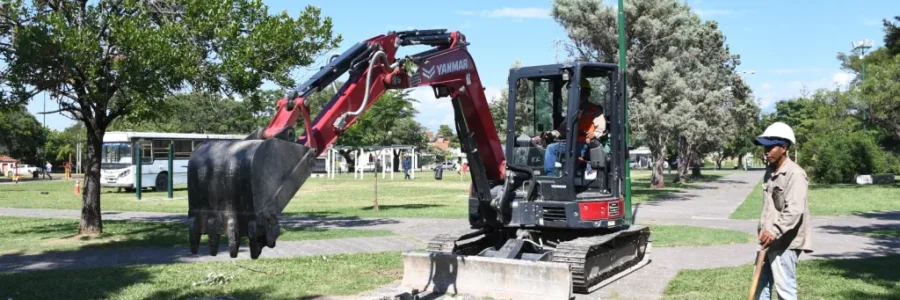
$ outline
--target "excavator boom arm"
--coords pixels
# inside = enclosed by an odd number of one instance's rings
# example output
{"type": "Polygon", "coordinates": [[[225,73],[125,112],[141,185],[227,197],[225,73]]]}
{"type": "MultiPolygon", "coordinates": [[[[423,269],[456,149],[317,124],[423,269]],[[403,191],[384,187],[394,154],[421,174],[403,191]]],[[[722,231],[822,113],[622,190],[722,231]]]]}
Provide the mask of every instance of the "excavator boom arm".
{"type": "MultiPolygon", "coordinates": [[[[393,32],[376,36],[359,43],[332,59],[327,65],[297,88],[278,101],[276,112],[268,126],[248,136],[246,140],[207,142],[193,151],[188,168],[188,196],[191,252],[197,253],[201,234],[209,234],[209,254],[216,255],[220,234],[228,235],[230,256],[237,257],[241,236],[248,236],[251,258],[258,258],[263,244],[273,248],[280,232],[279,216],[312,172],[316,158],[330,146],[372,106],[386,90],[430,86],[438,98],[449,97],[453,108],[455,124],[462,148],[470,162],[472,178],[472,195],[484,204],[491,202],[491,185],[504,180],[505,158],[476,67],[467,49],[467,43],[463,34],[440,29],[393,32]],[[313,120],[310,115],[310,105],[306,100],[315,93],[326,89],[345,73],[349,78],[313,120]],[[431,49],[400,59],[396,58],[398,47],[427,44],[431,49]],[[298,137],[293,129],[302,116],[305,131],[298,137]]],[[[489,205],[480,205],[479,210],[487,223],[499,226],[489,205]]]]}
{"type": "Polygon", "coordinates": [[[393,32],[368,39],[355,45],[335,58],[303,84],[278,102],[276,114],[265,130],[264,138],[272,138],[284,131],[293,128],[300,116],[305,117],[305,132],[298,138],[298,142],[321,153],[347,129],[389,89],[404,89],[431,85],[436,97],[448,96],[460,104],[453,107],[461,114],[469,130],[480,132],[474,137],[474,146],[480,150],[480,158],[485,168],[484,172],[489,180],[502,180],[505,160],[480,79],[473,60],[466,48],[465,36],[458,32],[447,32],[443,30],[415,30],[413,31],[393,32]],[[340,75],[349,74],[349,79],[313,120],[309,120],[309,105],[304,100],[316,92],[327,89],[340,75]],[[399,59],[395,58],[399,46],[417,45],[432,45],[432,49],[399,59]],[[415,66],[415,72],[407,72],[408,62],[415,66]],[[288,99],[293,99],[288,106],[288,99]]]}

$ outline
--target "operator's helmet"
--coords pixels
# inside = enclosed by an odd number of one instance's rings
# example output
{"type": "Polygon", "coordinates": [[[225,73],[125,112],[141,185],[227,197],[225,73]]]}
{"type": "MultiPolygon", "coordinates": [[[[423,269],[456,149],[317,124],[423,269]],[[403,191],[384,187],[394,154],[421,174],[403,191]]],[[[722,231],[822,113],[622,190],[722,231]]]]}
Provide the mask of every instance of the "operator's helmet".
{"type": "Polygon", "coordinates": [[[763,146],[778,145],[789,146],[796,143],[794,132],[790,126],[782,122],[775,122],[766,128],[764,132],[754,140],[754,144],[763,146]]]}

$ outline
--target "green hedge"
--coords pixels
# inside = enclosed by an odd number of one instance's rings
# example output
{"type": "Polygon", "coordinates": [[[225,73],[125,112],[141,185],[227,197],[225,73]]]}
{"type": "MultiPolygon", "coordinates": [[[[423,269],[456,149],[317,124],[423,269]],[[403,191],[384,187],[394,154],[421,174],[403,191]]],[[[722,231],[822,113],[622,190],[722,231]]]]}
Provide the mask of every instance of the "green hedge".
{"type": "Polygon", "coordinates": [[[827,134],[819,135],[810,140],[803,149],[803,155],[812,155],[805,163],[801,158],[801,163],[806,169],[811,181],[819,183],[854,183],[857,175],[895,172],[897,157],[880,149],[872,136],[859,133],[848,134],[844,133],[829,133],[827,134]]]}

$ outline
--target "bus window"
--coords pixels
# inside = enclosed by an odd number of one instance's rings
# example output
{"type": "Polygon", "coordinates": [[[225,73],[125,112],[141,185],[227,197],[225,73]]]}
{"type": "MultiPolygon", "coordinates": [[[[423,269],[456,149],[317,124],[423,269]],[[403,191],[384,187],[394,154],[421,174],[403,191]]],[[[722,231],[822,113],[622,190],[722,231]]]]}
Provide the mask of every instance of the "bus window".
{"type": "Polygon", "coordinates": [[[192,151],[193,151],[192,146],[192,141],[188,140],[174,140],[174,159],[189,159],[192,151]]]}
{"type": "Polygon", "coordinates": [[[103,142],[101,161],[102,164],[131,164],[132,158],[133,149],[130,143],[124,142],[108,142],[104,143],[103,142]]]}
{"type": "Polygon", "coordinates": [[[157,160],[168,160],[168,149],[171,142],[170,140],[153,140],[152,142],[153,154],[153,158],[157,160]]]}

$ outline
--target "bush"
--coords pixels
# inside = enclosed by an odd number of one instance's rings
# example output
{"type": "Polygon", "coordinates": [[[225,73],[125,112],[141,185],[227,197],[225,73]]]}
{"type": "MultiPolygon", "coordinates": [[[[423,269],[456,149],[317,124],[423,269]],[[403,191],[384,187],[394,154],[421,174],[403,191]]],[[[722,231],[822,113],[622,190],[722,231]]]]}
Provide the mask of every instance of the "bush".
{"type": "Polygon", "coordinates": [[[893,168],[889,161],[893,159],[879,147],[873,137],[860,133],[831,133],[813,137],[807,144],[802,155],[812,155],[806,162],[801,161],[806,169],[811,181],[819,183],[854,183],[857,175],[891,172],[893,168]]]}

